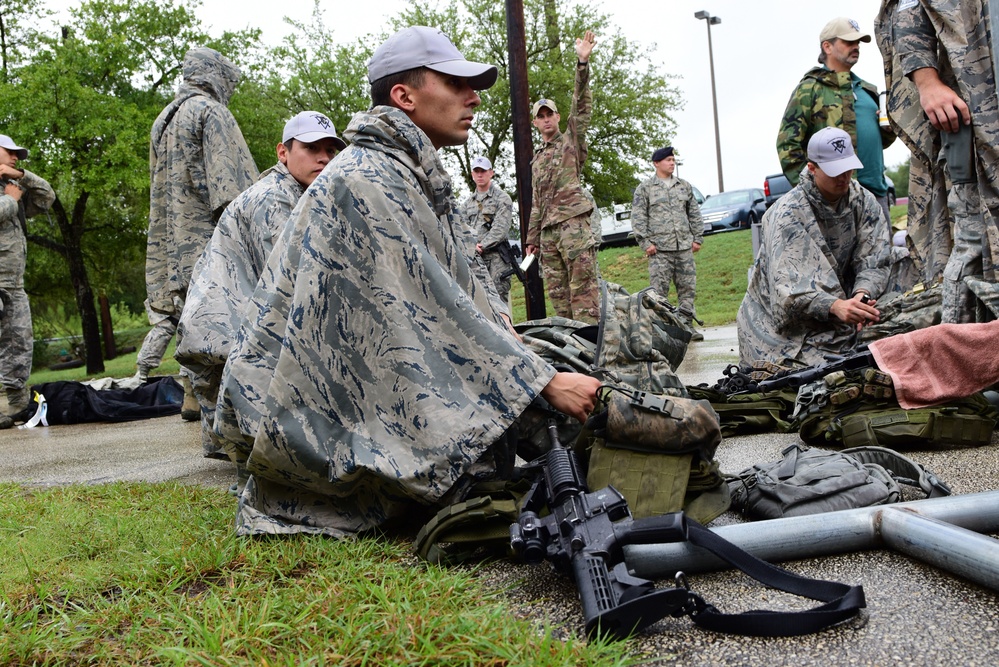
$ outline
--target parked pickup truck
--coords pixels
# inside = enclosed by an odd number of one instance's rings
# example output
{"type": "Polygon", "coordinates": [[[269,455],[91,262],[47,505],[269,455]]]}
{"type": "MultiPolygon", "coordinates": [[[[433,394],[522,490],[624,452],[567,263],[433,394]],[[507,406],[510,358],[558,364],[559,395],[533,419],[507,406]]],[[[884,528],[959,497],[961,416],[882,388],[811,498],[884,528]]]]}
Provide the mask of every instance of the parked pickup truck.
{"type": "Polygon", "coordinates": [[[778,174],[770,175],[765,178],[763,189],[765,198],[765,206],[768,210],[779,198],[790,190],[791,186],[788,180],[782,172],[778,174]]]}

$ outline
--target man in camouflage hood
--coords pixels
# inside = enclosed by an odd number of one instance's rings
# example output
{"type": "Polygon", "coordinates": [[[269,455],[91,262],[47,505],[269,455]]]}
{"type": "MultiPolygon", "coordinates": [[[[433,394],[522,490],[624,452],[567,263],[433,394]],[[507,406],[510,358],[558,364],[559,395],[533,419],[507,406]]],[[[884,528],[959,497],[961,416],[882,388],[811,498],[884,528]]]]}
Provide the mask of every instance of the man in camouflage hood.
{"type": "Polygon", "coordinates": [[[236,197],[225,210],[204,252],[195,265],[183,312],[179,322],[176,358],[189,372],[194,393],[200,404],[203,428],[203,448],[205,457],[228,458],[212,440],[212,427],[222,371],[240,326],[243,306],[252,294],[276,237],[287,222],[292,210],[306,189],[345,144],[336,134],[332,121],[322,113],[304,110],[286,123],[281,141],[276,148],[278,162],[262,174],[260,180],[236,197]]]}
{"type": "Polygon", "coordinates": [[[911,152],[908,221],[907,228],[924,281],[943,277],[943,322],[965,322],[994,317],[991,312],[978,311],[970,286],[994,310],[999,310],[999,99],[995,90],[998,54],[996,26],[990,24],[999,6],[995,0],[885,0],[877,19],[876,32],[884,59],[886,78],[890,92],[888,106],[889,119],[911,152]]]}
{"type": "Polygon", "coordinates": [[[740,360],[744,368],[759,360],[777,362],[790,358],[810,365],[823,364],[827,355],[841,355],[851,349],[861,326],[880,319],[875,304],[888,285],[890,244],[887,227],[883,224],[880,206],[872,195],[852,179],[853,170],[862,165],[854,153],[849,134],[836,128],[823,128],[808,143],[808,163],[797,185],[764,214],[760,247],[737,318],[740,360]]]}
{"type": "Polygon", "coordinates": [[[373,109],[356,114],[343,134],[350,144],[307,189],[278,240],[245,311],[243,328],[224,370],[215,426],[232,459],[248,473],[238,499],[237,529],[240,534],[312,532],[338,536],[412,518],[419,508],[433,509],[461,497],[476,478],[492,476],[501,465],[509,429],[539,394],[565,413],[582,420],[594,406],[598,381],[587,376],[557,371],[519,342],[499,312],[494,288],[475,271],[448,177],[436,149],[466,142],[481,89],[493,85],[497,68],[467,61],[440,30],[413,26],[395,34],[379,47],[368,64],[373,109]]]}
{"type": "Polygon", "coordinates": [[[179,321],[193,267],[212,234],[216,223],[227,205],[257,179],[258,172],[236,121],[227,106],[240,77],[240,70],[217,51],[207,48],[195,48],[188,51],[183,60],[183,81],[174,99],[158,116],[151,131],[150,150],[151,197],[146,262],[147,311],[153,328],[144,341],[137,360],[138,378],[143,381],[150,370],[158,366],[179,321]]]}

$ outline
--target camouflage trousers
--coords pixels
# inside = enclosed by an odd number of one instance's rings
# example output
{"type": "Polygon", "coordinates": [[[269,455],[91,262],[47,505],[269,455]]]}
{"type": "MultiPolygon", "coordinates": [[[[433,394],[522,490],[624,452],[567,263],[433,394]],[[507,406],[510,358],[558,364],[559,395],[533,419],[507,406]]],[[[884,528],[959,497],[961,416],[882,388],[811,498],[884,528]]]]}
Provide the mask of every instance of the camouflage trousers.
{"type": "Polygon", "coordinates": [[[977,183],[954,183],[948,196],[948,205],[954,217],[953,239],[954,243],[949,259],[943,271],[942,323],[966,323],[975,321],[976,307],[975,297],[963,280],[966,276],[981,277],[983,272],[983,249],[985,226],[977,183]]]}
{"type": "Polygon", "coordinates": [[[29,300],[23,288],[0,288],[0,304],[3,308],[0,312],[0,381],[5,388],[19,390],[24,388],[31,372],[33,347],[33,335],[29,300]]]}
{"type": "Polygon", "coordinates": [[[541,230],[540,241],[542,273],[553,308],[558,316],[594,324],[600,321],[597,251],[590,222],[590,213],[586,213],[541,230]]]}
{"type": "Polygon", "coordinates": [[[649,264],[650,283],[664,298],[668,298],[671,283],[675,284],[679,309],[685,313],[695,314],[694,305],[696,289],[696,273],[692,249],[673,251],[665,251],[659,250],[648,258],[649,264]]]}
{"type": "Polygon", "coordinates": [[[159,366],[172,338],[176,332],[178,323],[184,306],[184,299],[178,295],[174,295],[173,310],[163,310],[153,308],[148,298],[145,303],[147,314],[150,322],[153,326],[144,339],[137,357],[137,366],[151,370],[159,366]]]}
{"type": "Polygon", "coordinates": [[[494,251],[486,251],[482,256],[500,298],[504,303],[508,303],[512,276],[508,275],[504,278],[502,277],[504,273],[510,269],[510,265],[503,261],[498,252],[494,251]]]}

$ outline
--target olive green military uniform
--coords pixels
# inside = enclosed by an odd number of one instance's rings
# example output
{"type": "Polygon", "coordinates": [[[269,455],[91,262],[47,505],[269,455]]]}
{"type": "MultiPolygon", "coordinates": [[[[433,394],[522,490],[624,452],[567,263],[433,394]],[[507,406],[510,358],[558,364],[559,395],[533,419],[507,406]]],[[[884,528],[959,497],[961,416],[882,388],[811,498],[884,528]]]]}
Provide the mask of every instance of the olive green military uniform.
{"type": "Polygon", "coordinates": [[[580,178],[587,151],[585,137],[592,115],[592,95],[589,85],[589,63],[577,64],[573,101],[565,133],[559,131],[536,152],[532,162],[532,203],[527,244],[540,248],[542,271],[554,309],[559,316],[595,324],[599,319],[599,293],[597,263],[598,242],[594,240],[591,223],[592,203],[585,195],[580,178]]]}

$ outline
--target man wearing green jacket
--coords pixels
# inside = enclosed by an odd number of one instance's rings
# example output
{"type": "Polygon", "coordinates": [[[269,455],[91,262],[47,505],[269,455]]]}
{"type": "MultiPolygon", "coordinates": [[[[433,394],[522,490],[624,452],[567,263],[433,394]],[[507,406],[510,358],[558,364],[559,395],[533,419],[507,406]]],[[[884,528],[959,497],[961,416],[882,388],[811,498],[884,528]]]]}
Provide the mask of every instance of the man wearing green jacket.
{"type": "Polygon", "coordinates": [[[856,173],[856,180],[876,197],[886,217],[886,223],[890,221],[884,172],[883,150],[894,141],[895,135],[889,127],[882,127],[879,122],[878,90],[875,86],[861,79],[851,71],[859,58],[860,42],[871,42],[871,34],[863,33],[855,20],[840,17],[829,22],[820,33],[819,65],[806,73],[791,96],[783,117],[777,141],[777,150],[783,172],[792,185],[797,185],[800,174],[806,163],[806,147],[811,136],[826,126],[841,128],[850,135],[858,157],[865,166],[856,173]]]}

